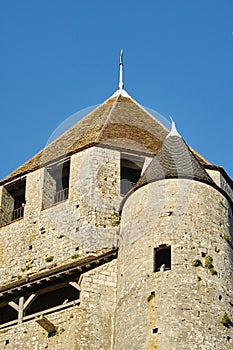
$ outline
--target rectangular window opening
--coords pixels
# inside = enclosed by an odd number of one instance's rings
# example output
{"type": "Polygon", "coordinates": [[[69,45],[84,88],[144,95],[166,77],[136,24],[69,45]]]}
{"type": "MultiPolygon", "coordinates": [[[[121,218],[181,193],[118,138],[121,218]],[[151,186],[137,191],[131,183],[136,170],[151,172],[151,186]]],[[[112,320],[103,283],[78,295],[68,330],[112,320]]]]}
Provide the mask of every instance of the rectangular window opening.
{"type": "Polygon", "coordinates": [[[6,323],[16,320],[17,320],[18,316],[18,315],[17,311],[10,306],[9,305],[5,305],[5,306],[0,307],[0,325],[6,323]]]}
{"type": "Polygon", "coordinates": [[[130,191],[140,178],[143,166],[145,160],[144,158],[126,154],[122,154],[121,156],[120,173],[120,191],[121,195],[125,195],[126,193],[130,191]]]}
{"type": "Polygon", "coordinates": [[[69,191],[70,164],[70,160],[62,162],[49,166],[45,170],[44,186],[43,197],[43,207],[45,208],[50,206],[54,204],[68,199],[69,191]]]}
{"type": "MultiPolygon", "coordinates": [[[[38,294],[33,300],[28,308],[27,307],[22,316],[27,320],[30,315],[34,316],[34,313],[36,317],[38,313],[42,313],[46,310],[51,312],[55,312],[57,306],[57,310],[64,306],[70,307],[74,304],[69,302],[78,301],[80,298],[80,291],[66,282],[66,284],[64,285],[50,287],[43,290],[38,290],[38,294]]],[[[4,325],[6,323],[18,320],[18,312],[11,306],[6,301],[0,308],[0,325],[4,325]]],[[[19,297],[13,300],[17,306],[19,302],[19,297]]],[[[30,295],[25,295],[24,302],[26,302],[30,295]]]]}
{"type": "Polygon", "coordinates": [[[159,247],[155,248],[154,249],[154,272],[161,271],[170,270],[171,268],[171,246],[165,245],[160,245],[159,247]]]}
{"type": "Polygon", "coordinates": [[[77,300],[80,296],[80,292],[75,288],[68,284],[66,286],[59,288],[53,290],[39,295],[37,297],[34,301],[26,311],[25,316],[37,313],[43,311],[47,309],[50,309],[60,305],[65,304],[71,301],[77,300]]]}
{"type": "Polygon", "coordinates": [[[26,201],[25,195],[26,189],[26,178],[22,178],[24,179],[17,180],[10,184],[3,187],[2,195],[1,214],[1,226],[5,224],[7,224],[18,219],[23,218],[24,214],[24,208],[26,201]]]}

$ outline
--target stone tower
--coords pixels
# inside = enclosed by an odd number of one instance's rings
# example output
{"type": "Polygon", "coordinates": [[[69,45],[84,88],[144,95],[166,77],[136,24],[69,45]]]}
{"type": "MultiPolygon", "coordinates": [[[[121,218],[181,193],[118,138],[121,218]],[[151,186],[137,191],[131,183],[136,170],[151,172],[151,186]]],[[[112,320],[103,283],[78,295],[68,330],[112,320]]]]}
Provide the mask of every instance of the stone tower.
{"type": "Polygon", "coordinates": [[[232,349],[233,290],[232,279],[232,182],[223,169],[213,165],[187,146],[174,127],[170,131],[126,93],[123,87],[121,54],[119,89],[108,99],[24,164],[0,181],[0,348],[5,350],[35,350],[39,349],[62,350],[78,350],[209,349],[232,349]]]}
{"type": "Polygon", "coordinates": [[[118,276],[116,318],[116,349],[170,349],[174,350],[185,349],[232,349],[232,327],[233,269],[233,257],[232,246],[230,242],[232,230],[232,203],[229,195],[216,185],[177,132],[174,126],[160,149],[133,190],[124,199],[122,205],[121,229],[118,259],[118,276]]]}

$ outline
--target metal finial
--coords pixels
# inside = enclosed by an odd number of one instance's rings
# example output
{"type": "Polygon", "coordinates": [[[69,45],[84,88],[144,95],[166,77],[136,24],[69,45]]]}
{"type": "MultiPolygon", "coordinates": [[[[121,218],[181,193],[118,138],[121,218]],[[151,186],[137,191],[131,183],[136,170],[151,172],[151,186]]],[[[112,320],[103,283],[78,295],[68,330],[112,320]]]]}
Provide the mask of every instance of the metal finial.
{"type": "Polygon", "coordinates": [[[177,136],[181,138],[182,138],[180,134],[178,132],[176,128],[175,122],[173,120],[171,116],[169,116],[171,120],[172,124],[171,130],[170,131],[168,135],[167,136],[167,137],[172,136],[177,136]]]}
{"type": "Polygon", "coordinates": [[[119,79],[119,89],[122,90],[124,86],[123,81],[123,50],[121,50],[120,53],[120,62],[119,66],[120,64],[119,79]]]}

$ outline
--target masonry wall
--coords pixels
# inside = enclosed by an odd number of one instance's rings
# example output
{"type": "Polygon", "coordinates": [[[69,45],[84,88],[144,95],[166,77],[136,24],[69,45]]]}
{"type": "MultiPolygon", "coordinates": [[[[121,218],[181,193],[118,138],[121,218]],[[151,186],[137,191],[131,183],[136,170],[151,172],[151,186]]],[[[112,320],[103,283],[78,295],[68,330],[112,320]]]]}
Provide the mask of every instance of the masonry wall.
{"type": "Polygon", "coordinates": [[[186,349],[221,350],[232,349],[233,343],[232,323],[227,328],[221,322],[225,312],[232,322],[233,316],[233,284],[232,215],[230,205],[223,195],[213,188],[205,184],[188,180],[171,179],[159,181],[140,188],[127,199],[122,212],[119,254],[118,261],[118,279],[114,350],[129,349],[139,350],[144,349],[175,350],[186,349]],[[171,245],[171,270],[154,272],[154,249],[162,244],[171,245]],[[207,255],[213,259],[211,268],[205,267],[207,255]],[[195,266],[198,260],[203,266],[195,266]]]}
{"type": "Polygon", "coordinates": [[[206,170],[215,183],[227,193],[233,202],[233,190],[224,177],[219,171],[215,170],[206,169],[206,170]]]}
{"type": "MultiPolygon", "coordinates": [[[[2,286],[11,282],[23,280],[41,271],[49,272],[54,268],[86,256],[101,254],[105,248],[117,247],[119,235],[119,208],[122,197],[120,193],[120,152],[98,147],[94,147],[71,156],[70,165],[69,198],[62,202],[52,204],[54,195],[55,183],[44,167],[26,175],[26,203],[24,209],[24,217],[8,224],[4,220],[0,229],[0,282],[2,286]]],[[[15,326],[5,328],[0,331],[0,348],[13,350],[30,349],[44,349],[111,350],[113,345],[114,314],[116,302],[116,262],[112,262],[85,273],[81,283],[81,302],[79,306],[74,306],[65,310],[54,312],[48,315],[48,319],[57,326],[57,334],[51,337],[36,323],[34,319],[15,326]]],[[[1,209],[5,209],[7,203],[1,202],[1,209]]],[[[4,192],[5,188],[1,186],[0,191],[4,192]]],[[[10,212],[12,208],[6,211],[10,212]]]]}
{"type": "Polygon", "coordinates": [[[46,315],[46,318],[57,327],[56,333],[52,336],[48,336],[48,334],[34,319],[21,324],[0,330],[0,348],[3,350],[40,350],[44,349],[53,350],[110,350],[112,347],[112,333],[114,318],[114,311],[116,299],[116,259],[82,275],[81,282],[81,300],[80,305],[74,306],[62,311],[56,312],[46,315]]]}
{"type": "MultiPolygon", "coordinates": [[[[24,217],[0,228],[0,284],[8,283],[34,273],[70,262],[75,258],[83,257],[90,252],[112,247],[117,245],[119,221],[119,204],[121,200],[120,191],[120,152],[101,148],[94,147],[73,155],[71,159],[69,199],[55,204],[43,210],[42,199],[48,198],[48,172],[43,168],[28,174],[26,180],[26,203],[24,211],[24,217]],[[48,257],[50,261],[46,263],[48,257]]],[[[3,221],[5,216],[7,197],[3,196],[1,208],[4,212],[0,213],[3,221]]],[[[5,188],[1,187],[2,192],[6,192],[5,188]]]]}

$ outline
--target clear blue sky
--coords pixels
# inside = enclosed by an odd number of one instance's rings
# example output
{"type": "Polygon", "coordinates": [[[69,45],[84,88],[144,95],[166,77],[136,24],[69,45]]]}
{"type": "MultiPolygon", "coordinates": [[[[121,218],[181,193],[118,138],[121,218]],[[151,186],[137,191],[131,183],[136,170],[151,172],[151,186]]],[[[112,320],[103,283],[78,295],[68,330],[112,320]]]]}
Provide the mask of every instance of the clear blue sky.
{"type": "Polygon", "coordinates": [[[0,0],[0,112],[1,116],[0,159],[0,177],[2,178],[43,148],[52,133],[61,122],[74,113],[86,107],[101,103],[117,89],[119,50],[124,49],[124,72],[125,89],[141,104],[157,111],[166,117],[171,114],[176,121],[178,130],[189,144],[215,165],[222,165],[229,175],[233,177],[232,153],[233,107],[233,0],[146,0],[142,1],[128,0],[109,1],[103,0],[94,1],[68,0],[0,0]]]}

